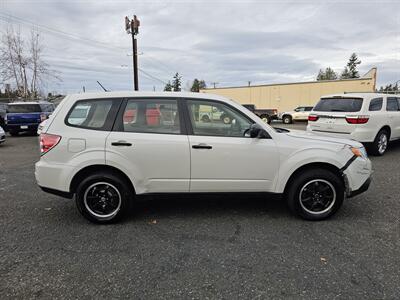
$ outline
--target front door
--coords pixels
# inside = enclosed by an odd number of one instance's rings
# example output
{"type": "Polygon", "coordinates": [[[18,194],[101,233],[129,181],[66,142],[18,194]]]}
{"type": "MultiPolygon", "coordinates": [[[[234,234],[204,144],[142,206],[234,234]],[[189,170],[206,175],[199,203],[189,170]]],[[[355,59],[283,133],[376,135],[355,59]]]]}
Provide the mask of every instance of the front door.
{"type": "Polygon", "coordinates": [[[177,99],[130,99],[126,101],[126,105],[120,112],[115,125],[106,142],[106,162],[128,173],[134,183],[135,189],[137,194],[148,193],[188,192],[190,175],[190,153],[187,135],[183,131],[181,117],[179,113],[177,99]]]}
{"type": "Polygon", "coordinates": [[[246,131],[253,122],[241,112],[224,103],[210,100],[187,100],[187,108],[191,125],[189,137],[191,156],[191,171],[190,192],[240,192],[271,191],[274,178],[277,174],[279,166],[279,155],[273,139],[259,139],[246,136],[246,131]],[[229,116],[229,123],[217,118],[204,119],[200,117],[202,113],[208,111],[219,111],[223,114],[229,116]]]}

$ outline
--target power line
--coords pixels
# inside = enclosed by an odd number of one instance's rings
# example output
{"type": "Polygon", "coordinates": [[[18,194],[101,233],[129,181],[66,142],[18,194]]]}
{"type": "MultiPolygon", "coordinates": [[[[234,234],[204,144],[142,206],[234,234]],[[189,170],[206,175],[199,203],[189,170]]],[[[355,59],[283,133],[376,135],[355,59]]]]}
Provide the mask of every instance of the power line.
{"type": "MultiPolygon", "coordinates": [[[[0,20],[7,23],[14,22],[20,24],[24,26],[33,26],[38,28],[42,32],[58,36],[62,36],[67,38],[72,41],[84,43],[89,46],[98,47],[98,46],[93,45],[89,43],[95,43],[104,48],[111,49],[115,49],[127,51],[130,48],[126,48],[115,46],[110,44],[95,40],[86,38],[72,34],[53,28],[48,27],[40,24],[34,23],[18,17],[2,12],[0,12],[0,20]]],[[[146,72],[140,68],[138,68],[140,72],[144,74],[149,78],[155,80],[164,84],[167,84],[163,80],[157,77],[146,72]]]]}

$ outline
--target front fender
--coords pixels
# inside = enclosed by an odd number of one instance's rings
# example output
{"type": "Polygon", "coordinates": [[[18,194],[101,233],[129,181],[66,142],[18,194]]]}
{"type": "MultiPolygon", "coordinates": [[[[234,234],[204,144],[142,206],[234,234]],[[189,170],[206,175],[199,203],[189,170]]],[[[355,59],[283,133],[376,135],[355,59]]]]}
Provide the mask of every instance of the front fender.
{"type": "Polygon", "coordinates": [[[275,189],[275,193],[283,193],[285,189],[287,183],[289,179],[295,171],[304,166],[309,164],[316,163],[323,163],[332,165],[339,169],[344,166],[347,160],[350,159],[351,155],[338,155],[338,153],[335,149],[317,148],[310,148],[297,151],[288,157],[281,159],[281,164],[279,173],[276,180],[275,189]]]}

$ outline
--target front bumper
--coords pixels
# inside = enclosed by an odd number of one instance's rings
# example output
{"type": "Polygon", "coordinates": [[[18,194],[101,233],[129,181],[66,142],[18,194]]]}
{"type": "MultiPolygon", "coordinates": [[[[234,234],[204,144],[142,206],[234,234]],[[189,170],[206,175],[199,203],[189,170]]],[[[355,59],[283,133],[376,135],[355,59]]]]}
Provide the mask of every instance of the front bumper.
{"type": "Polygon", "coordinates": [[[372,180],[370,176],[359,189],[352,191],[347,195],[347,198],[351,198],[356,196],[368,190],[369,187],[372,180]]]}
{"type": "Polygon", "coordinates": [[[1,143],[5,142],[5,133],[0,133],[0,143],[1,143]]]}

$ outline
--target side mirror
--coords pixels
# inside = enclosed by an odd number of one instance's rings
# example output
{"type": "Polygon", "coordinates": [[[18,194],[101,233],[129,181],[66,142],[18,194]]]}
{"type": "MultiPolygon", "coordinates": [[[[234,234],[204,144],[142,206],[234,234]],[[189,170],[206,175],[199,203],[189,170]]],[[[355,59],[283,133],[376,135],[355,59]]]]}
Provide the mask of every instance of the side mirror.
{"type": "Polygon", "coordinates": [[[257,123],[253,123],[255,124],[252,124],[249,130],[249,136],[252,138],[268,138],[270,137],[268,133],[259,125],[257,123]]]}

